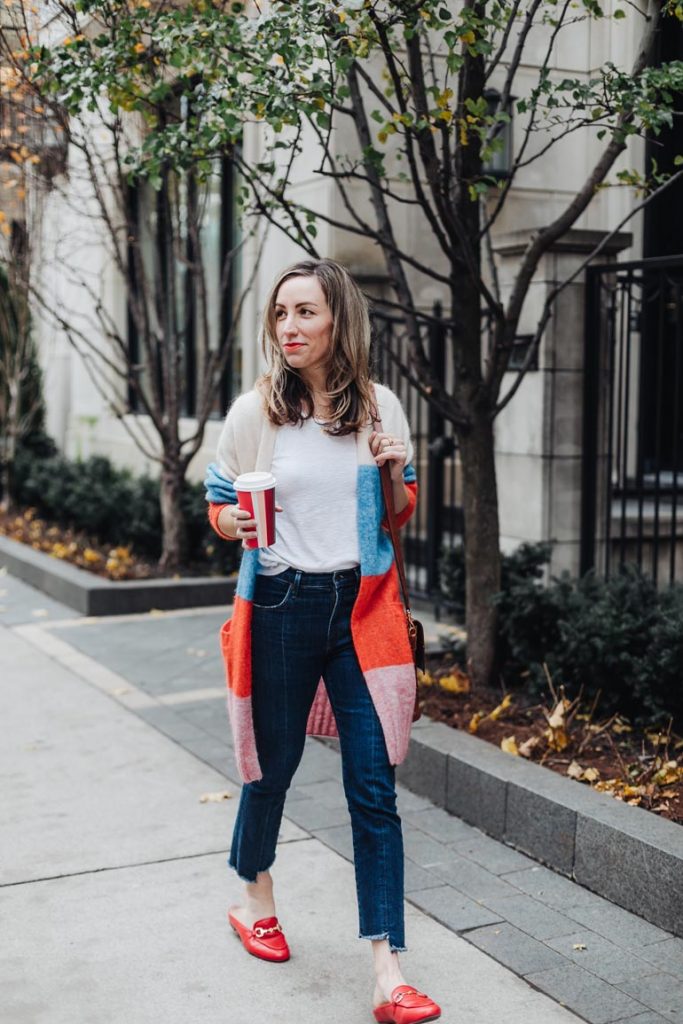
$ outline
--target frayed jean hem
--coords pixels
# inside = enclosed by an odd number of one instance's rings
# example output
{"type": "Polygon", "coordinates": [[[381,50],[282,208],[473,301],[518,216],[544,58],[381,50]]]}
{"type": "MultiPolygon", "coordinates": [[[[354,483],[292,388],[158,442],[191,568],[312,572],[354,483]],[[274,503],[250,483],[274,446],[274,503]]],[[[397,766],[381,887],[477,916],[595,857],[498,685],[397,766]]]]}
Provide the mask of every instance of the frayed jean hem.
{"type": "Polygon", "coordinates": [[[384,933],[373,935],[364,935],[359,933],[359,938],[371,941],[381,941],[385,940],[389,941],[390,952],[395,953],[400,953],[408,951],[406,946],[396,946],[392,944],[388,933],[384,933]]]}
{"type": "MultiPolygon", "coordinates": [[[[232,864],[230,858],[227,859],[228,867],[235,871],[239,879],[246,884],[255,884],[257,881],[257,877],[252,878],[248,878],[240,874],[235,864],[232,864]]],[[[257,875],[270,870],[276,859],[275,855],[268,866],[263,868],[258,869],[257,875]]]]}

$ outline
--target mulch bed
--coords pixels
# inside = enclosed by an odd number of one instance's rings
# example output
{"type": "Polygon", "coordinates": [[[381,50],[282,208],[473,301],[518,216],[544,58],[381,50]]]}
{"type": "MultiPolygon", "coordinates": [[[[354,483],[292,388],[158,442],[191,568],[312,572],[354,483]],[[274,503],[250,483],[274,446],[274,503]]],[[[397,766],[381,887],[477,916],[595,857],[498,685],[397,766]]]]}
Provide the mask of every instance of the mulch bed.
{"type": "Polygon", "coordinates": [[[600,716],[599,709],[579,700],[570,701],[549,679],[546,699],[531,698],[524,691],[472,690],[468,676],[457,667],[440,658],[432,658],[420,688],[424,713],[434,720],[471,733],[515,756],[524,757],[629,804],[637,805],[673,822],[683,825],[683,739],[672,731],[671,726],[636,729],[621,715],[600,716]]]}
{"type": "MultiPolygon", "coordinates": [[[[129,545],[112,547],[86,534],[42,519],[33,508],[9,513],[0,512],[0,534],[102,577],[111,580],[134,580],[162,578],[166,575],[159,570],[157,563],[138,556],[129,545]]],[[[213,572],[205,565],[193,564],[184,567],[177,576],[187,577],[209,575],[213,572]]]]}

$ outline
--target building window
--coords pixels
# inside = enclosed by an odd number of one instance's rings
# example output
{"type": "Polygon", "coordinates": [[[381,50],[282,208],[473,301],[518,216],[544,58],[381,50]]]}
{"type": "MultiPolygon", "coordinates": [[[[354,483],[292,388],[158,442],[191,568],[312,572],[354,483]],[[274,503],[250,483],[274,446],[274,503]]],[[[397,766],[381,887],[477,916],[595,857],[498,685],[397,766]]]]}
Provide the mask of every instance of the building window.
{"type": "MultiPolygon", "coordinates": [[[[513,127],[512,123],[513,105],[513,98],[509,96],[504,111],[508,119],[497,124],[494,137],[495,141],[495,146],[484,163],[483,172],[486,176],[502,181],[510,177],[513,159],[513,127]]],[[[502,98],[500,93],[493,89],[488,89],[483,93],[487,106],[487,113],[491,118],[499,112],[502,98]]]]}
{"type": "MultiPolygon", "coordinates": [[[[181,381],[181,416],[195,416],[209,359],[224,346],[232,325],[236,270],[229,260],[235,244],[233,164],[228,158],[215,160],[211,174],[200,183],[193,173],[164,175],[159,191],[142,182],[129,190],[129,273],[128,342],[131,362],[137,369],[139,386],[128,385],[128,405],[131,412],[143,412],[138,387],[151,390],[155,383],[159,394],[163,395],[163,365],[161,347],[175,340],[179,355],[181,381]]],[[[223,417],[232,395],[240,388],[240,354],[236,338],[212,411],[212,417],[223,417]]]]}

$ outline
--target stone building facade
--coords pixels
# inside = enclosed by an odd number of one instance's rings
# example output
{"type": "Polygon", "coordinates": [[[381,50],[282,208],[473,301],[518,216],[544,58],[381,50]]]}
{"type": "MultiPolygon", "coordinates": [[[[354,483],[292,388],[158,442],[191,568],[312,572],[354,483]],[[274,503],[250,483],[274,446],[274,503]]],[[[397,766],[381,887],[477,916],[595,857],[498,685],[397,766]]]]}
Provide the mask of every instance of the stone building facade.
{"type": "MultiPolygon", "coordinates": [[[[555,540],[552,570],[579,571],[582,522],[581,505],[584,409],[585,273],[581,273],[561,294],[541,343],[537,367],[528,373],[513,401],[499,415],[496,426],[497,465],[503,550],[511,550],[523,541],[555,540]]],[[[602,262],[673,254],[683,233],[657,231],[656,218],[680,218],[681,190],[654,214],[636,216],[614,235],[637,201],[625,187],[601,191],[571,232],[544,257],[531,287],[523,313],[521,333],[532,332],[546,292],[572,273],[606,235],[612,236],[599,256],[602,262]]],[[[99,453],[136,469],[153,468],[133,445],[123,423],[109,412],[105,398],[93,389],[82,361],[56,325],[41,321],[40,342],[46,377],[49,429],[62,449],[76,457],[99,453]]],[[[520,172],[496,230],[495,249],[503,291],[510,280],[530,232],[547,224],[584,181],[599,152],[600,141],[582,134],[580,144],[572,135],[548,152],[548,156],[520,172]]],[[[75,293],[59,259],[60,247],[76,247],[101,284],[102,295],[117,323],[126,318],[125,297],[114,268],[105,264],[87,221],[79,219],[78,176],[73,174],[53,194],[43,217],[43,271],[56,301],[82,307],[86,323],[89,296],[75,293]]],[[[244,306],[239,331],[239,390],[250,387],[262,366],[258,337],[260,312],[274,272],[302,254],[271,227],[262,248],[255,239],[243,251],[244,275],[252,272],[255,261],[254,286],[244,306]]],[[[609,59],[626,68],[632,61],[637,42],[637,20],[629,17],[621,21],[582,22],[563,35],[554,53],[554,74],[586,76],[609,59]]],[[[360,237],[321,224],[317,240],[321,252],[345,263],[373,294],[387,288],[379,253],[360,237]]],[[[296,186],[316,208],[338,213],[333,182],[301,172],[296,186]]],[[[190,475],[199,480],[213,455],[220,426],[219,415],[208,426],[203,447],[191,466],[190,475]]],[[[407,215],[402,228],[422,259],[434,258],[420,224],[407,215]]],[[[647,144],[635,138],[618,166],[644,165],[647,144]]],[[[419,299],[427,309],[443,297],[437,284],[423,283],[419,299]]],[[[683,56],[683,36],[668,41],[666,56],[683,56]]],[[[539,31],[534,59],[540,63],[547,40],[539,31]]],[[[244,142],[257,152],[263,139],[256,130],[244,142]]],[[[531,83],[537,69],[531,61],[520,74],[531,83]]],[[[679,140],[671,138],[666,143],[673,152],[679,140]]],[[[316,165],[312,147],[308,167],[316,165]]],[[[191,417],[183,428],[192,431],[191,417]]]]}

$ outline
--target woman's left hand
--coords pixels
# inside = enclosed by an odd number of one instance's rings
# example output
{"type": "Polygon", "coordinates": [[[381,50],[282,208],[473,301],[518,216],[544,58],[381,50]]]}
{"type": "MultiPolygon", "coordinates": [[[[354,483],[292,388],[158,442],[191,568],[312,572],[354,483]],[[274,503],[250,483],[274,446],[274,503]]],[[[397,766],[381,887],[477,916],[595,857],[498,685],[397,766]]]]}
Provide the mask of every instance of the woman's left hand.
{"type": "Polygon", "coordinates": [[[403,481],[403,471],[407,461],[407,451],[405,443],[389,434],[372,431],[369,440],[370,448],[378,467],[382,466],[385,462],[389,462],[392,481],[403,481]]]}

